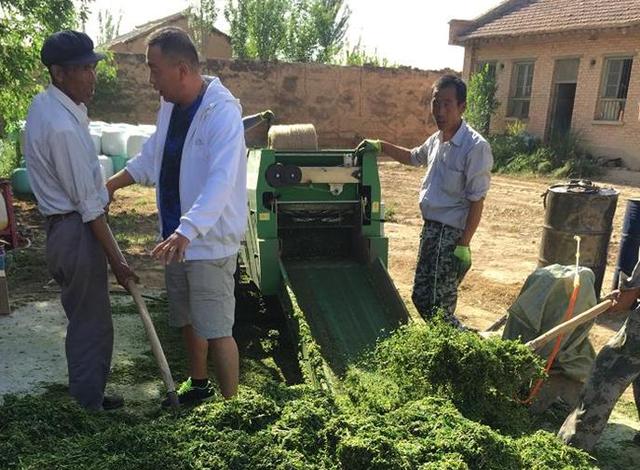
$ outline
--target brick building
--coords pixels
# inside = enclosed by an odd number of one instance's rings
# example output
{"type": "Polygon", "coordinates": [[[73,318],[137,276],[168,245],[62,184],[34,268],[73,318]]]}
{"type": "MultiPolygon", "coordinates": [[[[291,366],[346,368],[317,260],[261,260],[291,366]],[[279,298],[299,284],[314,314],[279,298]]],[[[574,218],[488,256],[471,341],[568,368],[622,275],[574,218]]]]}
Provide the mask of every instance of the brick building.
{"type": "MultiPolygon", "coordinates": [[[[187,31],[193,38],[194,36],[189,23],[189,11],[185,10],[175,14],[148,22],[142,25],[136,26],[134,30],[115,38],[105,46],[110,50],[119,53],[146,54],[146,39],[150,34],[159,29],[170,26],[179,27],[187,31]]],[[[202,59],[231,58],[232,54],[231,41],[230,37],[226,34],[214,28],[208,35],[202,59]]]]}
{"type": "Polygon", "coordinates": [[[449,43],[465,47],[463,77],[467,80],[473,71],[487,63],[495,75],[498,86],[497,98],[501,105],[491,123],[491,132],[502,132],[509,121],[522,120],[531,134],[547,139],[571,129],[580,133],[595,155],[610,158],[622,157],[626,166],[640,170],[640,67],[638,53],[640,46],[640,0],[508,0],[474,20],[451,20],[449,43]]]}

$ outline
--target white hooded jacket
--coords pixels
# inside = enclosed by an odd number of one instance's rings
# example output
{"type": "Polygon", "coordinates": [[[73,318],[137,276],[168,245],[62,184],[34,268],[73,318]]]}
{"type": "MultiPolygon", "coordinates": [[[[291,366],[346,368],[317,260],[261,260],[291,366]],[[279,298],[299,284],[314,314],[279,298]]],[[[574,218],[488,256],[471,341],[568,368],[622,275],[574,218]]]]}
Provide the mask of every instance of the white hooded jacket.
{"type": "MultiPolygon", "coordinates": [[[[182,154],[179,183],[181,210],[180,224],[176,231],[190,240],[185,256],[186,260],[220,259],[237,253],[244,235],[247,221],[246,170],[246,149],[240,103],[221,83],[218,78],[212,78],[206,90],[201,104],[195,115],[187,134],[182,154]]],[[[162,100],[156,123],[156,131],[143,146],[141,153],[128,162],[126,170],[137,183],[150,186],[158,186],[165,142],[174,104],[162,100]]],[[[156,189],[156,199],[159,208],[159,191],[156,189]]]]}

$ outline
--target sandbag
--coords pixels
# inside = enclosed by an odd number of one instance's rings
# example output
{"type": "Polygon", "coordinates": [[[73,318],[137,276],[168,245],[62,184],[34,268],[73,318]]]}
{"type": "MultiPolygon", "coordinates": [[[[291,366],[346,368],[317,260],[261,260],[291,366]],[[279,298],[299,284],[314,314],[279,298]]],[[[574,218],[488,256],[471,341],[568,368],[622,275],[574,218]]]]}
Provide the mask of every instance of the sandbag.
{"type": "Polygon", "coordinates": [[[318,143],[317,134],[313,124],[294,124],[292,125],[275,125],[270,128],[268,134],[268,147],[272,149],[287,150],[318,150],[318,143]]]}

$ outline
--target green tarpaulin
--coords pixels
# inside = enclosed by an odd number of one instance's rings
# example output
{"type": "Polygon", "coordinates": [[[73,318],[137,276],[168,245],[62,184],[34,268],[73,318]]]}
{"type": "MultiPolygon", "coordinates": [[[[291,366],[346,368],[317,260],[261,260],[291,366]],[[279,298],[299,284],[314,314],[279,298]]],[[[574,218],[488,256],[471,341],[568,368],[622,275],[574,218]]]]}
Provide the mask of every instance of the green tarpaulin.
{"type": "MultiPolygon", "coordinates": [[[[573,289],[575,266],[565,266],[554,264],[537,270],[528,277],[516,301],[508,310],[509,315],[503,333],[503,339],[519,339],[524,342],[534,339],[563,321],[573,289]]],[[[584,381],[589,373],[595,356],[595,352],[588,338],[593,321],[582,325],[563,338],[560,351],[550,373],[561,373],[575,380],[584,381]]],[[[581,267],[579,271],[580,279],[580,291],[575,305],[574,316],[579,314],[596,305],[597,301],[594,286],[595,276],[590,269],[581,267]]],[[[556,340],[553,340],[537,352],[546,359],[551,352],[556,340]]]]}

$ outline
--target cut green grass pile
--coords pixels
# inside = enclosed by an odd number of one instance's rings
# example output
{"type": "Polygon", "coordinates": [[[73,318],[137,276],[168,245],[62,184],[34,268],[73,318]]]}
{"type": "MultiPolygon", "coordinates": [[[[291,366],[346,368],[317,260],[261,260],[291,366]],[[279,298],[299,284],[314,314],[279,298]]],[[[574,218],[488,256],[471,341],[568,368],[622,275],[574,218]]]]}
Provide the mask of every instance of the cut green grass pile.
{"type": "Polygon", "coordinates": [[[530,428],[526,410],[512,398],[540,372],[540,364],[526,347],[513,342],[483,341],[471,333],[462,333],[441,324],[405,327],[378,345],[377,349],[350,370],[335,393],[319,391],[308,385],[287,386],[256,358],[243,361],[243,385],[237,397],[228,401],[217,400],[192,409],[183,409],[178,416],[158,411],[137,414],[125,411],[111,414],[87,414],[59,392],[41,396],[7,397],[0,411],[0,468],[40,469],[44,468],[93,469],[200,469],[211,468],[294,469],[594,469],[592,460],[587,454],[563,445],[554,435],[530,428]]]}

